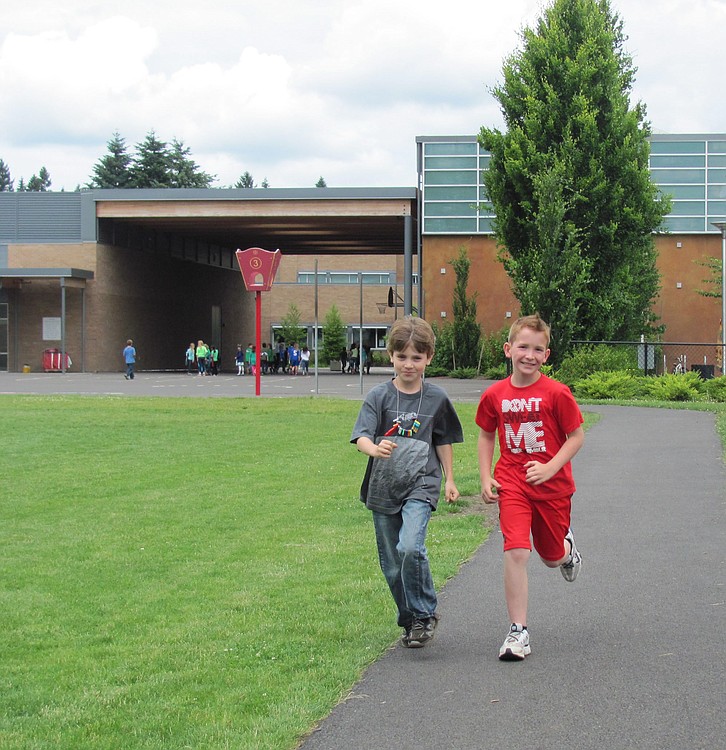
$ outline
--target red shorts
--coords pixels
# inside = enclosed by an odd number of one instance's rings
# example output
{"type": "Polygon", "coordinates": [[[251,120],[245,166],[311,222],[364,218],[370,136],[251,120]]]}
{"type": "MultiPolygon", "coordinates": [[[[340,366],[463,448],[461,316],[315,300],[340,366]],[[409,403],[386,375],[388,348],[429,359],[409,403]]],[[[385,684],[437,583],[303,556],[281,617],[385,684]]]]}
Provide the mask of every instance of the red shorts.
{"type": "Polygon", "coordinates": [[[504,550],[517,549],[532,549],[530,533],[535,550],[546,561],[557,561],[566,555],[564,539],[570,527],[571,497],[556,499],[531,499],[521,495],[508,493],[500,497],[499,503],[500,515],[500,526],[504,539],[504,550]]]}

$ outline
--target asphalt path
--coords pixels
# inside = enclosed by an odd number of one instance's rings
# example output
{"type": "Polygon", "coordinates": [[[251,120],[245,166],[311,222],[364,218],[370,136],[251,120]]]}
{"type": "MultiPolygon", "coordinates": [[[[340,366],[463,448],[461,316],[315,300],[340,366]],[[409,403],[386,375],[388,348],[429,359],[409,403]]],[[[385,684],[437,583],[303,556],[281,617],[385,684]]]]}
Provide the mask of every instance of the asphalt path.
{"type": "MultiPolygon", "coordinates": [[[[125,380],[123,373],[80,373],[69,371],[65,373],[32,372],[28,373],[0,373],[0,394],[78,394],[124,396],[213,397],[256,397],[256,378],[250,375],[240,376],[228,373],[212,376],[187,375],[183,372],[137,372],[133,380],[125,380]]],[[[280,374],[260,376],[260,398],[325,397],[360,399],[375,385],[394,376],[392,368],[372,368],[371,375],[348,374],[320,371],[317,376],[312,372],[309,376],[280,374]]],[[[476,402],[489,381],[437,378],[436,382],[446,389],[454,400],[476,402]]]]}
{"type": "Polygon", "coordinates": [[[726,526],[724,522],[726,475],[713,414],[693,411],[600,406],[584,408],[602,413],[602,419],[588,431],[585,446],[573,463],[578,488],[573,505],[573,530],[585,562],[576,583],[570,584],[533,557],[530,563],[530,626],[532,653],[522,662],[500,662],[496,655],[509,627],[503,599],[501,536],[497,529],[443,591],[440,598],[441,621],[435,639],[427,648],[412,651],[396,645],[368,670],[351,693],[301,746],[305,750],[339,750],[345,747],[408,750],[451,750],[512,749],[703,750],[726,747],[724,659],[726,526]]]}
{"type": "MultiPolygon", "coordinates": [[[[351,746],[372,750],[509,749],[707,750],[726,747],[726,698],[724,630],[726,615],[726,497],[726,472],[711,412],[608,406],[586,406],[603,417],[587,434],[585,446],[573,463],[578,489],[573,504],[573,530],[585,563],[574,585],[532,558],[530,565],[530,625],[532,653],[524,662],[500,662],[496,656],[508,626],[503,597],[501,537],[497,529],[439,595],[441,620],[435,640],[425,649],[408,650],[396,645],[368,669],[349,695],[300,746],[304,750],[339,750],[351,746]]],[[[48,373],[0,373],[0,393],[127,395],[210,397],[255,397],[255,379],[247,376],[198,377],[177,373],[140,373],[130,382],[120,374],[48,373]]],[[[261,378],[261,397],[339,397],[359,399],[375,384],[392,376],[383,369],[365,377],[326,372],[316,376],[269,376],[261,378]]],[[[455,401],[476,401],[488,382],[437,379],[455,401]]]]}

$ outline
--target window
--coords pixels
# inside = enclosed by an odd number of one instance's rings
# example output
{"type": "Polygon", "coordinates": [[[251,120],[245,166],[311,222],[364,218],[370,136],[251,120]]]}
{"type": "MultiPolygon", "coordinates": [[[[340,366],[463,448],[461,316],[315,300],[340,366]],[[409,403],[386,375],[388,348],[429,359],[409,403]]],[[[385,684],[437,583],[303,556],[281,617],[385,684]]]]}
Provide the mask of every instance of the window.
{"type": "MultiPolygon", "coordinates": [[[[344,285],[353,284],[359,284],[359,272],[318,271],[318,284],[340,284],[344,285]]],[[[388,285],[392,284],[396,273],[388,271],[366,271],[362,273],[363,279],[363,284],[388,285]]],[[[298,284],[315,284],[315,271],[310,272],[298,272],[297,279],[298,284]]]]}
{"type": "MultiPolygon", "coordinates": [[[[388,327],[368,327],[364,326],[362,330],[363,334],[363,345],[371,348],[371,350],[385,350],[386,346],[386,338],[388,334],[388,327]]],[[[358,343],[361,330],[359,326],[352,325],[348,327],[348,346],[352,343],[358,343]]]]}

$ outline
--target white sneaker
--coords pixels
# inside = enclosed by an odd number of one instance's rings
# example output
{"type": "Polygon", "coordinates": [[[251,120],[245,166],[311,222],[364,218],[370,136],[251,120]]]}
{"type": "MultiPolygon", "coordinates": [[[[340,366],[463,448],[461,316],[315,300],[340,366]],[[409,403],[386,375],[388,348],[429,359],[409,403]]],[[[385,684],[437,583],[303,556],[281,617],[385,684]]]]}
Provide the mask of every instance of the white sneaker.
{"type": "Polygon", "coordinates": [[[499,660],[512,661],[522,660],[531,653],[531,650],[528,631],[526,627],[518,626],[513,623],[507,636],[502,646],[499,651],[499,660]]]}
{"type": "Polygon", "coordinates": [[[570,528],[564,540],[569,542],[571,546],[571,552],[569,561],[563,563],[560,567],[561,572],[566,581],[570,582],[574,582],[578,575],[582,566],[582,558],[575,545],[573,534],[570,528]]]}

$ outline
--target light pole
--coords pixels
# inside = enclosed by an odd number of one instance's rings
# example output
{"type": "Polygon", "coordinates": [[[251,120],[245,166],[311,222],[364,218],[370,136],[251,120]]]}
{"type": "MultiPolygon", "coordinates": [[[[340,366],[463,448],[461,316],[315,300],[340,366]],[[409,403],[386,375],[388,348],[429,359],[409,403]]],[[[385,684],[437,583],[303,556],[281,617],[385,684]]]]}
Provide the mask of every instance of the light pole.
{"type": "Polygon", "coordinates": [[[722,265],[721,272],[721,330],[722,345],[721,360],[721,368],[722,376],[726,371],[726,221],[718,221],[711,224],[720,230],[722,238],[722,256],[721,261],[722,265]]]}

